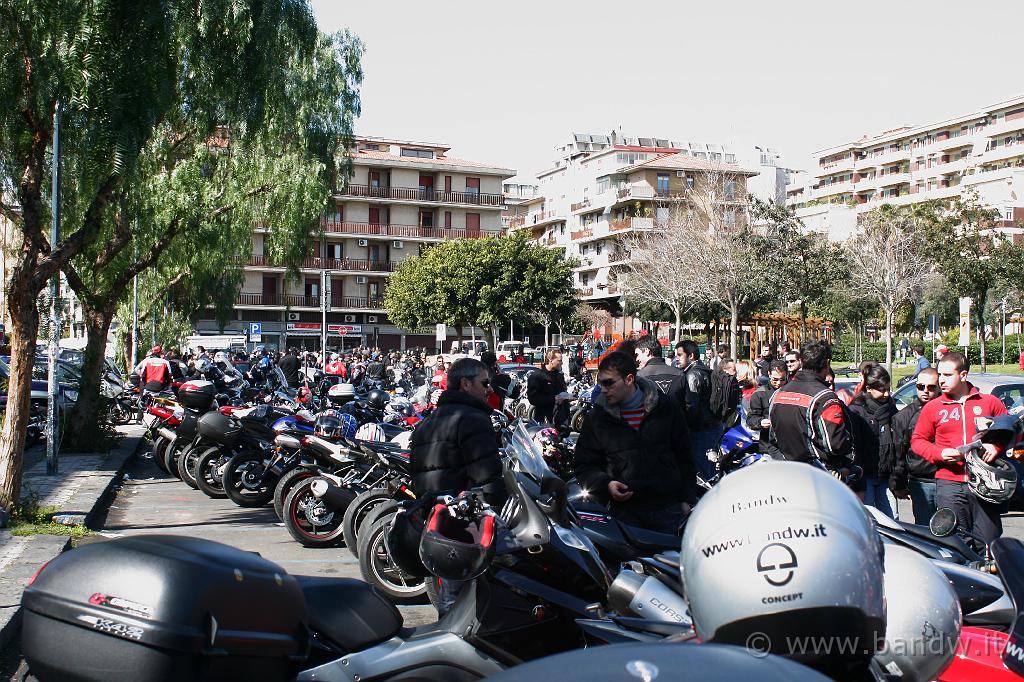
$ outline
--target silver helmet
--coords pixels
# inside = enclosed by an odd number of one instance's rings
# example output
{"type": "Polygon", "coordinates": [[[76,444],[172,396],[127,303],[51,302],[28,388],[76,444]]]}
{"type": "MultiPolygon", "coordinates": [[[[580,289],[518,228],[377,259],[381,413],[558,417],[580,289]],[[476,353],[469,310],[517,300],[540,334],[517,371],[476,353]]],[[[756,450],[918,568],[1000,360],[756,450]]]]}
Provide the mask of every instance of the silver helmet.
{"type": "Polygon", "coordinates": [[[1001,504],[1009,500],[1016,491],[1018,479],[1016,469],[1004,459],[997,459],[990,463],[986,463],[973,449],[965,455],[968,488],[980,499],[995,504],[1001,504]]]}
{"type": "Polygon", "coordinates": [[[956,652],[961,630],[962,614],[958,598],[945,575],[927,559],[913,550],[900,546],[891,544],[886,546],[884,562],[884,589],[887,605],[887,625],[884,645],[874,658],[886,672],[904,682],[924,682],[937,678],[951,662],[956,652]]]}
{"type": "Polygon", "coordinates": [[[816,665],[858,666],[868,664],[885,632],[883,588],[882,543],[872,521],[853,492],[829,474],[803,463],[774,461],[755,467],[748,467],[727,476],[703,497],[688,520],[682,543],[681,561],[687,598],[698,635],[702,641],[739,644],[755,650],[785,655],[816,665]],[[843,641],[843,651],[825,649],[843,641]]]}

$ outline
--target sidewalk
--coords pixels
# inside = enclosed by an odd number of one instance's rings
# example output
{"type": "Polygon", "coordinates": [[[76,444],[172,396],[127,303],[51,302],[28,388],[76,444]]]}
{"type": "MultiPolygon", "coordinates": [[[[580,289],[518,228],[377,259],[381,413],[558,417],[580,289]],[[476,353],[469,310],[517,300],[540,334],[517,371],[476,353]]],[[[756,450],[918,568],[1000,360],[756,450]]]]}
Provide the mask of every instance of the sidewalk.
{"type": "MultiPolygon", "coordinates": [[[[105,498],[111,493],[127,462],[134,456],[145,431],[143,426],[133,425],[117,428],[125,436],[116,448],[106,454],[61,454],[59,461],[59,473],[55,476],[47,476],[45,459],[32,463],[32,458],[28,459],[22,485],[23,498],[33,492],[38,495],[40,506],[59,506],[61,515],[73,517],[72,523],[83,523],[88,526],[103,509],[105,498]]],[[[38,535],[15,537],[6,528],[0,531],[0,649],[5,648],[17,633],[20,626],[20,604],[22,592],[27,582],[41,566],[58,555],[70,545],[70,538],[65,536],[38,535]]]]}

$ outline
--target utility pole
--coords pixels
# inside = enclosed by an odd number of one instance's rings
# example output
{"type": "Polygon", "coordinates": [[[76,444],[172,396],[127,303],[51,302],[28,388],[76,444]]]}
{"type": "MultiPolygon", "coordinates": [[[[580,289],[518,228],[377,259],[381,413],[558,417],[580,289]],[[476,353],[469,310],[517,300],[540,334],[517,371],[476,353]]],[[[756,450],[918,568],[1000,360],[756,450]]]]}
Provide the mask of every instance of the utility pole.
{"type": "MultiPolygon", "coordinates": [[[[60,431],[58,408],[59,386],[56,369],[59,353],[60,323],[59,293],[59,271],[50,280],[51,313],[49,343],[48,378],[48,397],[46,430],[47,458],[47,475],[57,475],[59,470],[58,459],[60,431]]],[[[61,106],[59,101],[55,108],[54,117],[51,202],[52,224],[50,243],[52,249],[56,249],[60,239],[61,179],[61,161],[60,142],[61,106]]]]}
{"type": "MultiPolygon", "coordinates": [[[[138,273],[136,273],[133,279],[133,307],[132,324],[131,347],[131,365],[129,372],[135,367],[138,362],[138,347],[139,339],[138,312],[138,273]]],[[[137,263],[138,258],[138,244],[136,240],[133,240],[134,244],[134,258],[137,263]]]]}

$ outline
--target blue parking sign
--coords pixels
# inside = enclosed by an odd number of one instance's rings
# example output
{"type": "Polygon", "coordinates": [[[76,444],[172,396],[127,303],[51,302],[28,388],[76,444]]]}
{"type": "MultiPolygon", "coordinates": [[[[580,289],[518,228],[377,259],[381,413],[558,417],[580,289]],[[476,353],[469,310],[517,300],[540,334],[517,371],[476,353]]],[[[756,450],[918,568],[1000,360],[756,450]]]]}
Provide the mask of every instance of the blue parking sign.
{"type": "Polygon", "coordinates": [[[257,322],[255,323],[250,323],[250,336],[261,336],[262,330],[262,323],[257,322]]]}

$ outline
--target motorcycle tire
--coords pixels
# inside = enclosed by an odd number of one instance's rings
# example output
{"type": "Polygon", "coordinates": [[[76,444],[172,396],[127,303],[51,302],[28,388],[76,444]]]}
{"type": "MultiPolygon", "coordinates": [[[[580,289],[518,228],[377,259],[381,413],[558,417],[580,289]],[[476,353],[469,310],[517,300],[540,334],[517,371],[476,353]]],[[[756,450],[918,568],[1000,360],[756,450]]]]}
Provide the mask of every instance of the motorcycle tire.
{"type": "Polygon", "coordinates": [[[323,501],[316,498],[311,489],[313,483],[320,478],[312,477],[302,480],[294,486],[285,501],[284,508],[284,524],[292,538],[305,547],[316,548],[335,547],[343,541],[343,513],[339,510],[329,510],[323,501]]]}
{"type": "Polygon", "coordinates": [[[194,490],[200,490],[195,475],[195,465],[200,449],[190,447],[186,451],[178,453],[173,459],[175,470],[180,476],[181,480],[194,490]]]}
{"type": "Polygon", "coordinates": [[[152,446],[153,460],[154,464],[162,471],[168,474],[170,473],[166,467],[165,459],[166,453],[166,449],[170,444],[168,440],[160,436],[158,436],[154,441],[152,446]]]}
{"type": "Polygon", "coordinates": [[[218,446],[209,446],[197,455],[194,473],[197,484],[202,492],[212,499],[226,499],[227,495],[223,487],[221,469],[226,463],[224,454],[218,446]]]}
{"type": "Polygon", "coordinates": [[[571,416],[570,426],[571,430],[578,433],[581,431],[584,419],[587,413],[585,410],[578,410],[571,416]]]}
{"type": "Polygon", "coordinates": [[[130,407],[116,399],[111,402],[108,415],[113,425],[123,425],[131,423],[134,418],[130,407]]]}
{"type": "Polygon", "coordinates": [[[164,449],[163,460],[163,464],[165,469],[170,475],[183,480],[183,476],[180,470],[180,459],[182,456],[182,451],[176,442],[170,444],[164,449]]]}
{"type": "Polygon", "coordinates": [[[235,455],[228,461],[222,478],[223,486],[228,498],[238,506],[252,508],[265,506],[273,497],[276,481],[266,473],[263,454],[242,452],[235,455]]]}
{"type": "Polygon", "coordinates": [[[397,508],[399,504],[397,500],[392,499],[379,504],[367,513],[357,528],[357,537],[356,546],[352,551],[358,558],[359,548],[359,540],[369,529],[374,524],[383,516],[393,513],[397,508]]]}
{"type": "Polygon", "coordinates": [[[288,495],[294,486],[304,479],[316,477],[318,474],[316,470],[305,468],[298,468],[290,471],[280,478],[276,483],[273,496],[274,508],[277,515],[280,521],[284,522],[284,505],[288,495]]]}
{"type": "Polygon", "coordinates": [[[374,587],[394,603],[420,602],[427,589],[425,579],[418,577],[408,576],[395,566],[389,557],[384,539],[391,526],[394,514],[386,514],[377,519],[359,538],[359,561],[360,571],[364,581],[374,587]]]}
{"type": "Polygon", "coordinates": [[[343,532],[346,547],[358,558],[358,534],[361,523],[375,508],[393,499],[392,495],[385,489],[379,488],[374,488],[361,492],[346,508],[343,520],[343,532]]]}

